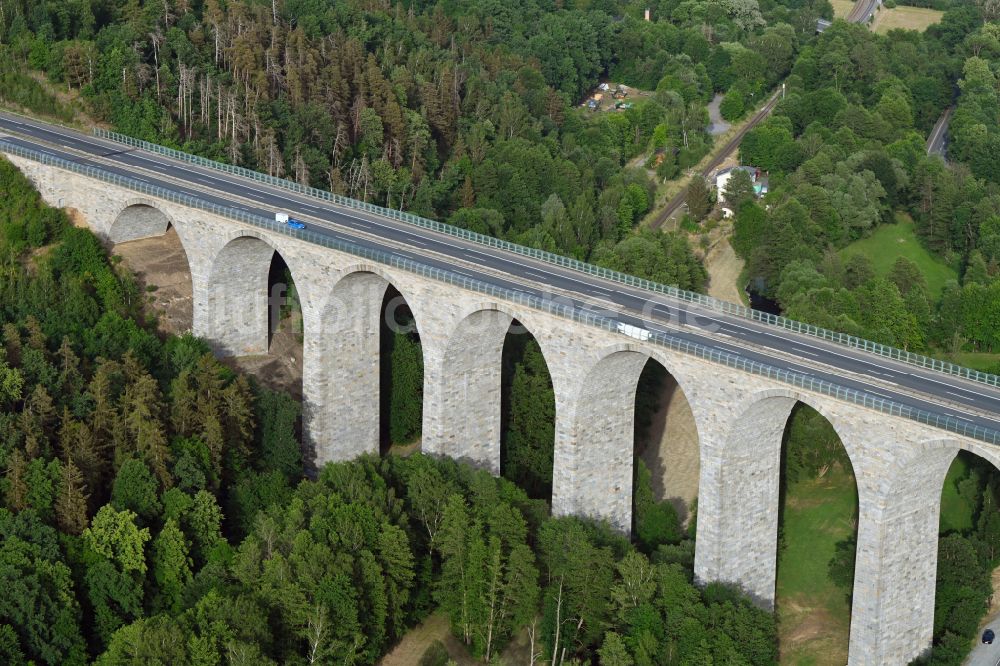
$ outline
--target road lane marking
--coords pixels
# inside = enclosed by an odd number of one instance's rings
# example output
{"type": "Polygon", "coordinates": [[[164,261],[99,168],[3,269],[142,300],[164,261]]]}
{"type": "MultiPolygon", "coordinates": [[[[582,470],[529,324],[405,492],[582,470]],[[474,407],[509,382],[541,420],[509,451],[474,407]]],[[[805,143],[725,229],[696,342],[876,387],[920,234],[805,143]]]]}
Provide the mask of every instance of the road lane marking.
{"type": "MultiPolygon", "coordinates": [[[[376,226],[390,229],[407,237],[405,241],[426,248],[428,244],[418,240],[417,229],[410,230],[404,225],[387,224],[344,212],[352,208],[332,206],[321,208],[283,196],[270,190],[262,192],[250,188],[241,177],[224,178],[220,176],[216,180],[239,191],[234,193],[225,192],[234,196],[248,196],[265,205],[273,205],[271,201],[261,201],[262,198],[273,199],[323,212],[330,216],[337,216],[349,218],[367,227],[376,226]]],[[[756,334],[770,336],[787,343],[788,337],[776,334],[766,329],[743,326],[711,316],[707,311],[683,307],[684,301],[678,301],[677,311],[718,324],[727,325],[756,334]]],[[[522,258],[514,252],[507,256],[499,252],[494,254],[442,239],[436,239],[437,243],[452,248],[466,248],[475,254],[523,268],[527,268],[528,264],[517,260],[522,258]]],[[[573,276],[571,271],[564,273],[535,268],[532,263],[529,276],[537,279],[537,272],[581,285],[590,290],[598,290],[608,293],[615,291],[573,276]]],[[[796,339],[798,345],[843,358],[865,366],[891,370],[885,366],[879,365],[862,355],[843,354],[828,348],[812,345],[796,339]]],[[[164,177],[171,177],[170,173],[165,171],[168,166],[175,169],[196,175],[199,180],[203,172],[146,157],[138,152],[132,152],[138,160],[153,165],[153,170],[164,177]]],[[[926,380],[991,400],[997,400],[997,397],[921,375],[905,373],[917,379],[926,380]]],[[[80,144],[102,149],[106,146],[79,139],[80,144]]],[[[795,353],[821,358],[818,354],[799,349],[795,353]]],[[[625,291],[637,298],[652,298],[658,295],[652,292],[639,296],[625,291]]],[[[41,127],[40,131],[57,136],[63,135],[41,127]]],[[[873,374],[884,377],[892,376],[868,369],[873,374]]],[[[704,331],[706,327],[689,324],[694,329],[704,331]]],[[[955,397],[966,397],[955,393],[946,391],[955,397]]],[[[337,224],[335,220],[325,219],[322,221],[337,224]]],[[[134,177],[143,182],[150,182],[142,178],[134,177]]],[[[623,309],[629,307],[618,303],[623,309]]],[[[53,155],[46,151],[40,150],[45,154],[53,155]]],[[[16,124],[27,126],[12,120],[16,124]]]]}

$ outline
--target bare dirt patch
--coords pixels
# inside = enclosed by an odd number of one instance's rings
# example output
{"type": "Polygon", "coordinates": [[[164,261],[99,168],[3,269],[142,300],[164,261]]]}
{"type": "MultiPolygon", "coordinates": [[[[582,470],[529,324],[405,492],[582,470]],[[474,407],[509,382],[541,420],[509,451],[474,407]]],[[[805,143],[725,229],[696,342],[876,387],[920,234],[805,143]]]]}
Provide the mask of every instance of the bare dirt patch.
{"type": "Polygon", "coordinates": [[[479,663],[470,656],[462,643],[451,634],[448,619],[443,613],[434,613],[422,623],[407,633],[402,639],[380,662],[380,666],[415,666],[426,651],[436,641],[440,641],[445,647],[450,657],[460,666],[473,666],[479,663]]]}
{"type": "Polygon", "coordinates": [[[647,444],[642,447],[641,457],[651,472],[653,493],[658,500],[669,499],[676,509],[681,520],[687,522],[691,505],[697,497],[699,477],[699,444],[697,430],[692,411],[684,394],[673,377],[668,377],[660,396],[657,410],[654,414],[647,444]]]}
{"type": "Polygon", "coordinates": [[[268,353],[259,355],[223,358],[222,361],[234,368],[252,375],[264,386],[273,390],[284,391],[297,400],[302,400],[303,349],[298,315],[294,314],[279,323],[278,330],[273,334],[268,353]]]}
{"type": "Polygon", "coordinates": [[[847,660],[847,655],[838,636],[831,634],[830,628],[838,624],[827,609],[789,600],[778,609],[779,623],[785,626],[779,646],[779,662],[792,664],[805,663],[821,666],[842,666],[847,660]]]}
{"type": "Polygon", "coordinates": [[[708,294],[715,298],[738,304],[742,303],[741,292],[737,283],[745,265],[744,261],[736,255],[727,237],[723,235],[709,250],[704,260],[704,264],[709,276],[708,294]]]}
{"type": "MultiPolygon", "coordinates": [[[[134,275],[148,297],[147,305],[158,318],[158,328],[162,333],[179,335],[191,330],[193,321],[193,306],[191,278],[187,260],[175,230],[171,228],[161,236],[115,244],[112,249],[113,254],[120,256],[124,264],[134,275]]],[[[77,211],[71,218],[76,225],[82,217],[77,211]]]]}
{"type": "Polygon", "coordinates": [[[82,228],[89,228],[85,217],[82,212],[75,208],[71,207],[66,207],[64,210],[70,220],[71,224],[75,227],[82,228]]]}

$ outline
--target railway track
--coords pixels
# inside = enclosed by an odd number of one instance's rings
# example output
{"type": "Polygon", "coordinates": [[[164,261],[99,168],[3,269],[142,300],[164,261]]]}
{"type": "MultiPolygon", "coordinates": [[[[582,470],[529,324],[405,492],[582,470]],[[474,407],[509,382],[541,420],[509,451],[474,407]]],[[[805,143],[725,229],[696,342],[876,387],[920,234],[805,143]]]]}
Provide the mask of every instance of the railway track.
{"type": "MultiPolygon", "coordinates": [[[[782,96],[779,90],[773,94],[766,105],[733,137],[718,151],[706,166],[699,171],[698,175],[705,179],[736,150],[747,133],[755,127],[771,113],[782,96]]],[[[659,229],[678,212],[685,202],[688,189],[686,184],[674,197],[669,200],[650,225],[654,229],[659,229]]],[[[880,0],[857,0],[846,20],[855,23],[861,23],[866,22],[880,0]]]]}

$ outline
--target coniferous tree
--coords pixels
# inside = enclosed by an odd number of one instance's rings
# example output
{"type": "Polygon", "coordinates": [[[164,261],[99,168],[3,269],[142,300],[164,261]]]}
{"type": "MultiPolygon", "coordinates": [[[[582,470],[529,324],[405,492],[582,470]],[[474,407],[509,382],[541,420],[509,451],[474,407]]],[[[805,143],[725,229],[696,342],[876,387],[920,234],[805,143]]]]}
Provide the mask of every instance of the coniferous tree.
{"type": "Polygon", "coordinates": [[[67,533],[77,535],[81,534],[88,524],[88,494],[83,476],[71,458],[67,458],[61,469],[61,478],[59,492],[55,506],[55,513],[57,521],[61,530],[67,533]]]}
{"type": "Polygon", "coordinates": [[[695,220],[699,222],[705,218],[714,206],[714,202],[712,198],[712,192],[704,178],[699,175],[695,175],[691,180],[687,192],[686,199],[688,211],[695,220]]]}
{"type": "Polygon", "coordinates": [[[28,505],[27,464],[20,449],[15,449],[10,455],[6,473],[7,485],[5,500],[7,505],[12,511],[17,512],[24,510],[28,505]]]}

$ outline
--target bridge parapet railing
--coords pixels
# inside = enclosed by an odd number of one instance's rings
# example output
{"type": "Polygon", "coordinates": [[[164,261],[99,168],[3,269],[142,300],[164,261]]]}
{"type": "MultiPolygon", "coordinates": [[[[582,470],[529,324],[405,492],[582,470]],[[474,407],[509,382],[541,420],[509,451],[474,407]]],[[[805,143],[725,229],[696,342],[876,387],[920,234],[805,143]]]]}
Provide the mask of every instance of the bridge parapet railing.
{"type": "Polygon", "coordinates": [[[94,136],[207,168],[243,177],[345,207],[385,217],[485,246],[510,252],[642,290],[663,295],[721,313],[758,322],[877,355],[904,363],[995,387],[1000,385],[1000,376],[982,372],[952,363],[868,340],[764,312],[704,295],[651,281],[549,252],[528,247],[401,211],[382,207],[238,166],[223,163],[95,127],[94,136]]]}
{"type": "MultiPolygon", "coordinates": [[[[536,309],[580,323],[611,331],[618,331],[618,320],[552,299],[547,299],[465,276],[452,271],[431,266],[382,250],[365,247],[349,241],[319,234],[309,229],[298,230],[244,210],[220,205],[129,177],[120,175],[90,164],[78,163],[17,145],[0,138],[0,151],[77,173],[138,192],[223,216],[280,234],[292,237],[415,273],[435,280],[536,309]]],[[[1000,431],[968,423],[944,414],[936,414],[825,380],[751,360],[733,353],[686,340],[661,332],[652,331],[645,342],[691,355],[800,388],[836,398],[887,414],[901,417],[994,445],[1000,443],[1000,431]]]]}

